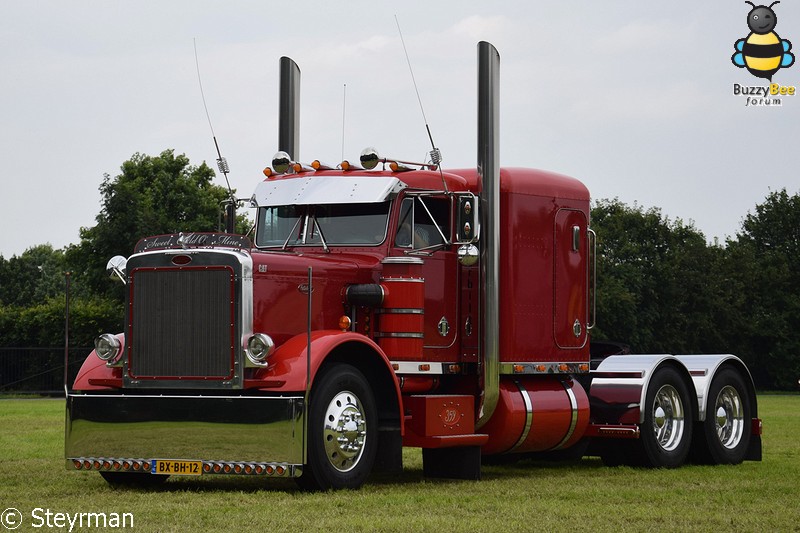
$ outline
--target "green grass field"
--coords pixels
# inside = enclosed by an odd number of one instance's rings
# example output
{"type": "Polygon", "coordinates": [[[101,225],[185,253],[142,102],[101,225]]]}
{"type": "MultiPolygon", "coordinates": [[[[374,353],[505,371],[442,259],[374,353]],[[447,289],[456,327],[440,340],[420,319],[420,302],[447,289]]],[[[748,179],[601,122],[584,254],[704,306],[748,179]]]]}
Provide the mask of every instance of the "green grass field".
{"type": "Polygon", "coordinates": [[[53,513],[132,513],[135,531],[405,531],[470,531],[800,531],[800,395],[760,395],[759,410],[764,422],[764,460],[735,466],[689,466],[675,470],[648,470],[625,467],[607,468],[594,458],[567,464],[532,462],[484,467],[482,482],[427,480],[422,477],[420,452],[406,449],[406,470],[399,476],[374,478],[362,490],[325,493],[301,493],[290,480],[264,480],[238,477],[202,478],[173,478],[156,489],[113,489],[97,473],[66,471],[63,459],[64,400],[46,399],[0,399],[0,509],[15,508],[22,514],[22,524],[16,531],[69,531],[69,526],[49,528],[42,522],[48,509],[53,513]]]}

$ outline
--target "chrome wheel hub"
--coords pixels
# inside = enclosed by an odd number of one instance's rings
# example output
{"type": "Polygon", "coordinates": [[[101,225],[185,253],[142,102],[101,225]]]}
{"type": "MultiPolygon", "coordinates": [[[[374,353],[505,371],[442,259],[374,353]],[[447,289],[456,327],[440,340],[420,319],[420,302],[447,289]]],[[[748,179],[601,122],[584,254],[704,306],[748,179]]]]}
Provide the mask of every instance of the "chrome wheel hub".
{"type": "Polygon", "coordinates": [[[664,385],[656,393],[653,406],[653,429],[657,443],[666,451],[671,451],[677,448],[681,442],[685,427],[685,421],[684,408],[678,391],[671,385],[664,385]]]}
{"type": "Polygon", "coordinates": [[[324,446],[327,458],[332,466],[341,472],[347,472],[357,465],[363,453],[367,434],[367,427],[362,404],[356,395],[348,391],[343,391],[336,395],[331,401],[326,411],[323,432],[324,446]]]}
{"type": "Polygon", "coordinates": [[[720,390],[715,402],[715,410],[716,430],[720,443],[726,448],[731,449],[736,447],[740,442],[742,438],[744,430],[744,410],[742,400],[737,390],[731,386],[725,386],[720,390]]]}

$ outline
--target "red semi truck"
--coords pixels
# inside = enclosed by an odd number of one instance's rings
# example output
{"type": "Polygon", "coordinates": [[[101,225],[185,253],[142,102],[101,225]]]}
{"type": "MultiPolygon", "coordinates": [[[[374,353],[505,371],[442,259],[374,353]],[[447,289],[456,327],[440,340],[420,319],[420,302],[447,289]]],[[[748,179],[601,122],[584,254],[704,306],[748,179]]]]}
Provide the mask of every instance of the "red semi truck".
{"type": "Polygon", "coordinates": [[[478,167],[444,170],[436,162],[411,165],[364,150],[360,166],[345,162],[335,167],[298,164],[299,68],[288,58],[281,59],[280,151],[250,200],[257,213],[253,238],[230,233],[165,235],[141,239],[130,258],[112,258],[108,268],[127,284],[125,332],[100,336],[67,395],[65,456],[68,469],[97,471],[111,483],[157,483],[172,475],[235,475],[296,478],[301,487],[312,489],[360,487],[372,471],[402,469],[402,447],[421,447],[425,476],[478,479],[483,461],[532,454],[600,455],[606,463],[675,468],[688,460],[727,464],[761,459],[761,427],[753,382],[745,365],[734,355],[637,355],[590,348],[593,311],[595,238],[590,226],[590,195],[581,181],[545,171],[498,166],[498,109],[499,54],[489,42],[478,45],[478,167]]]}

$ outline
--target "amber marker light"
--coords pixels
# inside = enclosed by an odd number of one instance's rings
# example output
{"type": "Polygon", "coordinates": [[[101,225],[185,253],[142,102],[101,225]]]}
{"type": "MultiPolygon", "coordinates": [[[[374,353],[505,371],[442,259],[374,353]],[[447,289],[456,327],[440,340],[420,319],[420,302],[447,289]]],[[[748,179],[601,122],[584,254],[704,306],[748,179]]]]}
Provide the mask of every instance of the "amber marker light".
{"type": "Polygon", "coordinates": [[[547,369],[546,365],[541,365],[541,364],[536,366],[536,371],[540,373],[542,373],[546,371],[547,369]]]}
{"type": "Polygon", "coordinates": [[[523,373],[524,371],[524,366],[522,365],[513,365],[513,372],[516,373],[523,373]]]}
{"type": "Polygon", "coordinates": [[[351,324],[351,319],[345,315],[344,315],[339,318],[338,323],[339,328],[344,332],[350,329],[352,322],[351,324]]]}
{"type": "Polygon", "coordinates": [[[430,364],[420,364],[418,367],[419,371],[430,371],[431,367],[430,364]]]}
{"type": "Polygon", "coordinates": [[[266,176],[264,177],[271,178],[273,177],[273,170],[269,167],[265,167],[262,172],[266,176]]]}
{"type": "Polygon", "coordinates": [[[569,370],[569,365],[563,363],[559,365],[559,371],[562,372],[568,372],[569,370]]]}
{"type": "Polygon", "coordinates": [[[584,373],[589,372],[590,368],[590,365],[586,363],[582,363],[579,367],[579,371],[584,373]]]}

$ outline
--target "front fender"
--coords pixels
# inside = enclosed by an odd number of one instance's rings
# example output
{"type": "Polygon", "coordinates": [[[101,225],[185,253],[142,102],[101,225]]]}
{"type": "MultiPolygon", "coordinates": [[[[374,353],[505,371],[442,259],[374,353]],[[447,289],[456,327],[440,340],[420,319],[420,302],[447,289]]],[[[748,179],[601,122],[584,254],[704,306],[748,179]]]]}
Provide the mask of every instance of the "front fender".
{"type": "MultiPolygon", "coordinates": [[[[122,370],[120,366],[108,366],[106,362],[97,357],[95,349],[85,359],[78,373],[72,386],[72,389],[78,391],[88,391],[107,390],[122,387],[122,370]]],[[[124,351],[125,347],[125,343],[124,334],[116,334],[122,345],[121,349],[124,351]]]]}
{"type": "MultiPolygon", "coordinates": [[[[256,372],[254,376],[255,380],[263,380],[267,382],[280,382],[279,386],[270,386],[269,391],[304,391],[308,383],[312,383],[318,371],[330,354],[340,347],[348,343],[355,343],[368,349],[380,362],[387,372],[394,376],[394,371],[388,358],[376,343],[367,337],[358,333],[335,330],[319,330],[311,333],[310,358],[308,352],[308,337],[305,333],[294,336],[280,346],[271,357],[269,366],[256,372]]],[[[397,395],[400,400],[400,387],[396,382],[397,395]]],[[[358,360],[354,358],[351,362],[358,367],[358,360]]]]}

